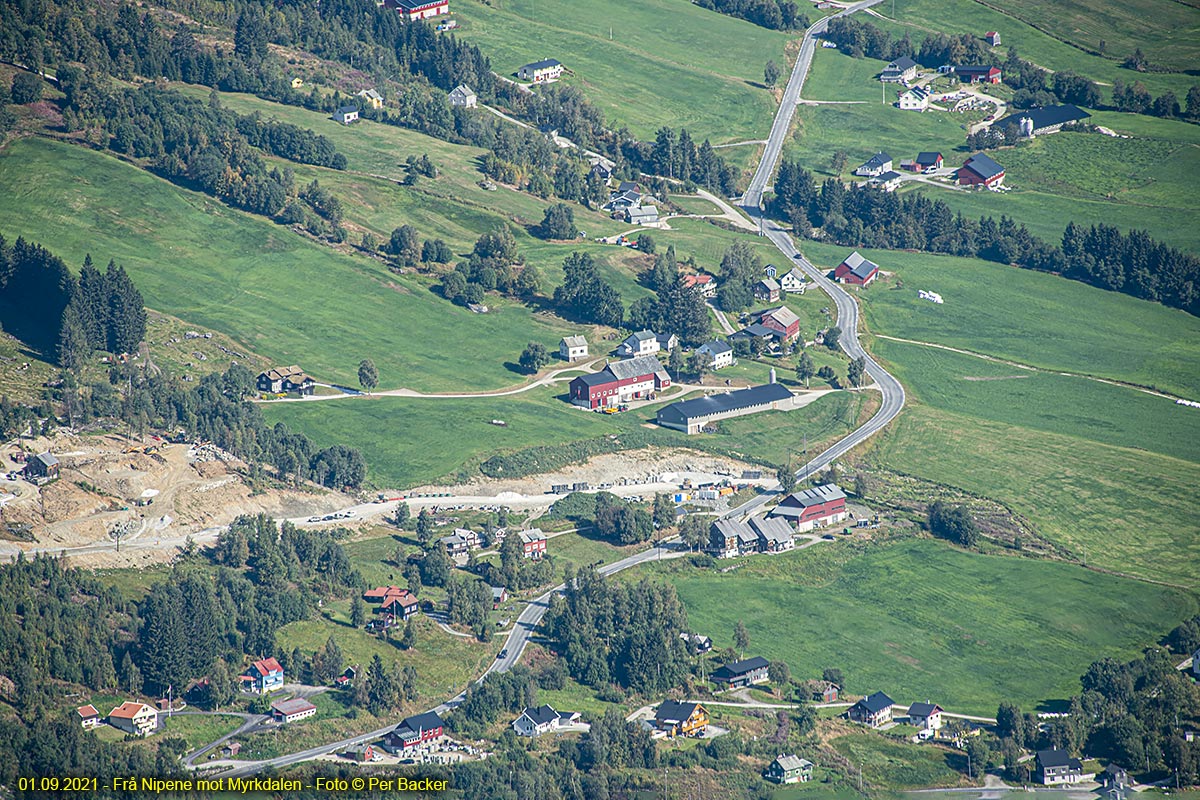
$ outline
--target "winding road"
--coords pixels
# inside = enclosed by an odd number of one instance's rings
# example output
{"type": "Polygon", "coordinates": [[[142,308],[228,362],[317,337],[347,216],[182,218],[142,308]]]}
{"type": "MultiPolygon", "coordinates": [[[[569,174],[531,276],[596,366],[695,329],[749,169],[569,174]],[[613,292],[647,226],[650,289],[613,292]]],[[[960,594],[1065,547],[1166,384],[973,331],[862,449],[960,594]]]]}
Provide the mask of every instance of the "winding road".
{"type": "MultiPolygon", "coordinates": [[[[906,400],[903,386],[865,351],[858,339],[858,307],[853,297],[798,252],[788,234],[774,222],[764,218],[760,208],[763,192],[778,163],[783,146],[815,48],[815,37],[825,30],[829,18],[816,23],[807,31],[756,172],[740,204],[756,225],[760,223],[763,234],[835,300],[841,332],[840,344],[848,356],[865,359],[866,371],[882,394],[882,406],[868,422],[800,468],[796,474],[802,478],[826,466],[883,428],[900,413],[906,400]]],[[[493,672],[506,672],[516,665],[549,607],[553,595],[565,589],[561,584],[530,602],[518,617],[502,648],[504,656],[496,659],[476,681],[480,682],[493,672]]],[[[393,724],[372,732],[269,760],[245,763],[221,773],[221,777],[235,777],[253,774],[267,768],[280,768],[382,737],[394,728],[393,724]]],[[[687,556],[688,550],[661,542],[654,547],[598,568],[600,574],[609,575],[649,561],[687,556]]],[[[763,494],[723,515],[728,517],[748,514],[771,500],[772,494],[763,494]]],[[[431,710],[443,714],[457,707],[465,697],[465,692],[431,710]]],[[[834,16],[842,16],[876,5],[883,0],[863,0],[834,16]]]]}

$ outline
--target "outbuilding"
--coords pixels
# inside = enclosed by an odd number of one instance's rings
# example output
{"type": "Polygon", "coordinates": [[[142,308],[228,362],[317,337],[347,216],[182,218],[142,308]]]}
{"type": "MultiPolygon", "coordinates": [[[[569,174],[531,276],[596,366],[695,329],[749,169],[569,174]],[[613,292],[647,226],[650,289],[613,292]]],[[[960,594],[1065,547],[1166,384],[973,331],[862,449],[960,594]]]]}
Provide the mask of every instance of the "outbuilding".
{"type": "Polygon", "coordinates": [[[724,419],[758,413],[763,411],[790,408],[793,395],[787,388],[776,382],[753,387],[673,403],[662,408],[657,412],[657,423],[662,426],[682,431],[690,435],[701,433],[705,425],[724,419]]]}

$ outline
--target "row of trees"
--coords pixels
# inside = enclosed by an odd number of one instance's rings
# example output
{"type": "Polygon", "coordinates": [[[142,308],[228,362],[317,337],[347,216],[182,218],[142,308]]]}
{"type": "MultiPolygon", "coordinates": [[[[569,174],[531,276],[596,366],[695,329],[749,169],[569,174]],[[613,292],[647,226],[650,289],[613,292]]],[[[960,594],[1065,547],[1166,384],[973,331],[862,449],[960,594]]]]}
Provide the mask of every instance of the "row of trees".
{"type": "Polygon", "coordinates": [[[789,220],[798,233],[812,236],[814,227],[821,227],[822,237],[845,246],[918,250],[979,258],[1041,271],[1053,272],[1103,288],[1150,300],[1200,314],[1200,259],[1156,241],[1141,230],[1123,234],[1113,226],[1097,225],[1086,228],[1070,223],[1059,247],[1031,235],[1027,229],[1007,217],[970,219],[953,212],[947,204],[918,193],[902,197],[864,187],[846,188],[842,182],[830,177],[817,189],[810,173],[797,162],[784,161],[781,165],[769,211],[777,216],[789,220]]]}
{"type": "Polygon", "coordinates": [[[773,30],[802,30],[810,25],[808,18],[800,12],[798,4],[792,0],[693,0],[698,6],[736,17],[773,30]]]}

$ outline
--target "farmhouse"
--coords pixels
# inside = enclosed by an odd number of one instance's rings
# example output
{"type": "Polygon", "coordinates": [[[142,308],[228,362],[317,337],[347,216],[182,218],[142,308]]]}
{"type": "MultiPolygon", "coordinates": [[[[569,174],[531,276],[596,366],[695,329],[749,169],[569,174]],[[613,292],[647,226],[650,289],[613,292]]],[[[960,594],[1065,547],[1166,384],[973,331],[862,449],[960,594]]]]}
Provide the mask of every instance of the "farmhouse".
{"type": "Polygon", "coordinates": [[[651,398],[656,391],[671,385],[670,377],[656,357],[651,355],[637,357],[610,363],[601,372],[577,377],[570,382],[570,400],[573,404],[592,409],[617,406],[638,399],[651,398]]]}
{"type": "Polygon", "coordinates": [[[642,194],[635,189],[620,189],[610,194],[610,198],[604,207],[607,210],[613,211],[615,216],[632,208],[640,207],[642,200],[642,194]]]}
{"type": "Polygon", "coordinates": [[[877,176],[892,170],[893,163],[891,157],[887,154],[880,151],[855,170],[854,174],[861,177],[872,177],[877,176]]]}
{"type": "Polygon", "coordinates": [[[711,651],[712,647],[712,642],[710,638],[699,634],[687,633],[681,633],[679,637],[697,653],[703,653],[711,651]]]}
{"type": "Polygon", "coordinates": [[[390,617],[391,621],[406,620],[417,613],[419,606],[419,601],[415,596],[407,593],[402,596],[392,596],[385,600],[377,610],[377,613],[390,617]]]}
{"type": "Polygon", "coordinates": [[[733,364],[733,348],[727,342],[715,340],[706,343],[697,348],[696,353],[709,356],[709,369],[716,370],[733,364]]]}
{"type": "Polygon", "coordinates": [[[581,335],[563,337],[560,341],[559,355],[562,359],[569,362],[573,362],[588,357],[588,345],[585,338],[581,335]]]}
{"type": "Polygon", "coordinates": [[[785,341],[795,339],[799,334],[800,325],[798,316],[787,306],[780,307],[764,311],[760,316],[759,324],[778,333],[778,338],[785,341]]]}
{"type": "Polygon", "coordinates": [[[1037,751],[1037,770],[1038,778],[1044,785],[1067,784],[1079,783],[1082,779],[1082,764],[1079,759],[1074,758],[1065,750],[1055,749],[1037,751]]]}
{"type": "Polygon", "coordinates": [[[612,165],[603,160],[597,158],[592,164],[589,173],[589,177],[595,177],[604,183],[605,187],[609,185],[611,181],[613,170],[612,165]]]}
{"type": "Polygon", "coordinates": [[[917,74],[919,66],[913,59],[907,56],[903,56],[887,65],[881,73],[879,81],[897,83],[906,82],[914,78],[917,74]]]}
{"type": "Polygon", "coordinates": [[[669,352],[677,348],[679,344],[679,338],[674,334],[657,334],[656,338],[658,342],[660,352],[669,352]]]}
{"type": "Polygon", "coordinates": [[[763,776],[768,780],[778,784],[786,784],[802,782],[807,782],[812,776],[813,763],[805,759],[799,758],[793,754],[789,755],[780,754],[768,767],[763,776]]]}
{"type": "Polygon", "coordinates": [[[277,393],[296,392],[302,395],[312,395],[315,387],[315,381],[298,366],[294,365],[286,367],[278,367],[262,372],[257,376],[256,384],[258,391],[266,393],[277,393]]]}
{"type": "Polygon", "coordinates": [[[877,176],[868,179],[868,183],[872,186],[887,192],[893,191],[899,186],[902,181],[902,175],[895,171],[888,171],[877,176]]]}
{"type": "Polygon", "coordinates": [[[315,715],[317,711],[316,706],[301,697],[285,700],[277,701],[271,704],[272,716],[276,722],[283,724],[299,721],[315,715]]]}
{"type": "Polygon", "coordinates": [[[662,350],[658,335],[650,330],[643,330],[632,334],[628,337],[618,346],[616,351],[618,355],[627,358],[652,355],[662,350]]]}
{"type": "Polygon", "coordinates": [[[898,105],[901,110],[909,110],[924,111],[928,109],[930,104],[930,92],[922,87],[916,87],[904,92],[899,95],[898,105]]]}
{"type": "Polygon", "coordinates": [[[657,421],[659,425],[682,431],[690,435],[701,433],[705,425],[724,419],[754,414],[764,411],[790,408],[793,395],[787,388],[776,382],[685,401],[678,401],[658,410],[657,421]]]}
{"type": "Polygon", "coordinates": [[[1011,125],[1017,126],[1021,136],[1029,138],[1059,132],[1063,125],[1081,121],[1090,117],[1090,114],[1074,105],[1058,105],[1046,107],[1029,109],[1012,114],[996,122],[994,127],[1003,132],[1011,125]]]}
{"type": "Polygon", "coordinates": [[[805,274],[798,267],[791,270],[779,279],[780,285],[782,290],[790,294],[804,294],[808,284],[805,274]]]}
{"type": "Polygon", "coordinates": [[[657,224],[659,220],[657,207],[653,205],[631,205],[625,209],[625,218],[628,223],[636,225],[650,225],[657,224]]]}
{"type": "Polygon", "coordinates": [[[478,548],[480,544],[479,534],[475,531],[458,528],[451,535],[440,538],[439,543],[445,547],[449,555],[454,556],[465,554],[470,550],[478,548]]]}
{"type": "Polygon", "coordinates": [[[109,725],[130,734],[145,736],[154,732],[158,726],[158,713],[151,706],[139,702],[127,701],[111,710],[108,719],[109,725]]]}
{"type": "Polygon", "coordinates": [[[81,727],[85,729],[89,729],[97,727],[101,724],[102,720],[97,709],[93,705],[89,704],[76,709],[80,721],[81,727]]]}
{"type": "Polygon", "coordinates": [[[925,702],[912,704],[907,712],[911,724],[923,730],[938,731],[943,725],[942,718],[943,710],[936,704],[925,702]]]}
{"type": "Polygon", "coordinates": [[[709,551],[718,557],[723,558],[728,558],[757,552],[757,535],[747,523],[731,520],[716,520],[710,527],[709,551]]]}
{"type": "Polygon", "coordinates": [[[751,658],[724,665],[713,672],[710,677],[713,682],[727,684],[729,688],[739,688],[759,683],[765,683],[768,679],[768,661],[759,655],[751,658]]]}
{"type": "Polygon", "coordinates": [[[755,299],[770,302],[775,302],[779,300],[780,286],[778,282],[772,277],[767,277],[755,283],[753,287],[753,292],[755,299]]]}
{"type": "Polygon", "coordinates": [[[867,286],[878,277],[879,270],[877,265],[861,256],[858,252],[854,251],[835,269],[834,277],[839,283],[867,286]]]}
{"type": "Polygon", "coordinates": [[[519,69],[517,74],[520,79],[539,83],[555,81],[560,78],[564,70],[564,66],[558,61],[554,59],[545,59],[540,61],[527,64],[519,69]]]}
{"type": "Polygon", "coordinates": [[[657,709],[655,715],[655,727],[659,730],[664,731],[670,736],[699,734],[703,732],[708,724],[708,713],[701,703],[689,702],[678,702],[670,700],[664,700],[657,709]]]}
{"type": "Polygon", "coordinates": [[[26,479],[37,484],[47,483],[58,479],[60,475],[60,464],[56,457],[47,451],[27,459],[23,472],[26,479]]]}
{"type": "Polygon", "coordinates": [[[421,20],[449,13],[449,0],[384,0],[383,4],[385,8],[395,9],[406,22],[421,20]]]}
{"type": "Polygon", "coordinates": [[[790,494],[771,511],[769,516],[785,518],[799,532],[808,531],[818,527],[839,522],[847,518],[848,514],[845,505],[846,496],[840,488],[833,484],[824,484],[819,486],[790,494]]]}
{"type": "Polygon", "coordinates": [[[449,93],[449,100],[452,107],[471,108],[477,107],[477,95],[472,89],[464,84],[461,84],[449,93]]]}
{"type": "Polygon", "coordinates": [[[684,275],[682,279],[684,287],[690,289],[694,288],[698,290],[703,297],[708,298],[716,297],[716,284],[713,275],[703,274],[688,275],[684,275]]]}
{"type": "Polygon", "coordinates": [[[265,694],[282,688],[284,683],[284,670],[275,658],[267,658],[253,663],[248,671],[240,677],[243,690],[259,694],[265,694]]]}
{"type": "Polygon", "coordinates": [[[377,587],[363,591],[362,598],[365,602],[372,603],[381,603],[385,602],[394,596],[404,597],[410,594],[408,589],[390,585],[385,587],[377,587]]]}
{"type": "Polygon", "coordinates": [[[373,109],[382,109],[384,104],[384,98],[373,88],[359,91],[356,96],[362,98],[366,105],[373,109]]]}
{"type": "Polygon", "coordinates": [[[434,711],[425,713],[406,718],[384,738],[380,745],[389,752],[401,753],[409,749],[439,742],[444,736],[444,722],[434,711]]]}
{"type": "Polygon", "coordinates": [[[848,714],[851,721],[858,722],[876,728],[880,727],[891,720],[894,701],[883,692],[876,692],[858,701],[849,710],[848,714]]]}
{"type": "Polygon", "coordinates": [[[359,109],[357,106],[347,105],[338,108],[334,113],[333,117],[336,122],[345,125],[351,124],[359,119],[359,109]]]}
{"type": "Polygon", "coordinates": [[[919,171],[927,173],[941,168],[943,164],[943,158],[941,153],[937,152],[920,152],[916,158],[915,163],[919,171]]]}
{"type": "Polygon", "coordinates": [[[542,558],[546,552],[547,537],[539,528],[534,528],[518,532],[522,545],[522,554],[524,558],[528,558],[536,560],[542,558]]]}
{"type": "Polygon", "coordinates": [[[518,735],[534,737],[542,734],[577,722],[580,716],[579,712],[559,712],[547,703],[536,708],[526,707],[518,718],[511,725],[518,735]]]}
{"type": "Polygon", "coordinates": [[[1001,84],[1002,72],[998,67],[981,65],[954,66],[954,72],[962,81],[970,83],[978,83],[1001,84]]]}
{"type": "Polygon", "coordinates": [[[1004,168],[984,153],[977,153],[966,160],[958,172],[958,184],[965,186],[985,186],[989,188],[1002,185],[1004,177],[1004,168]]]}

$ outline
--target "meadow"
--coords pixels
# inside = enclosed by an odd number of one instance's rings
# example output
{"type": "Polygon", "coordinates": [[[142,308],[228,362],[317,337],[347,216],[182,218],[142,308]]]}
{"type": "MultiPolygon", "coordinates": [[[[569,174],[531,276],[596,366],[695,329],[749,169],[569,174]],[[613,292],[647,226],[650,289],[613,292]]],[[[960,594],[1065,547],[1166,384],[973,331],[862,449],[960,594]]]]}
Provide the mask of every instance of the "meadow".
{"type": "Polygon", "coordinates": [[[603,112],[613,128],[625,126],[638,138],[651,141],[659,127],[687,128],[698,143],[709,137],[715,143],[760,137],[769,127],[777,106],[773,97],[762,85],[764,63],[772,58],[786,70],[785,44],[800,35],[773,31],[686,3],[669,0],[613,0],[604,4],[582,3],[565,0],[507,0],[485,4],[464,0],[453,9],[461,25],[458,35],[481,47],[490,56],[493,68],[504,77],[514,77],[520,65],[545,58],[556,58],[575,74],[564,79],[579,88],[603,112]]]}
{"type": "Polygon", "coordinates": [[[1197,598],[1189,592],[1092,572],[1073,565],[1013,557],[972,554],[926,538],[877,543],[837,542],[779,556],[753,557],[730,573],[700,572],[680,564],[648,565],[676,587],[695,630],[712,637],[717,648],[731,645],[735,623],[741,619],[750,633],[750,654],[786,661],[797,679],[817,675],[826,667],[842,668],[850,694],[864,694],[882,689],[901,704],[929,698],[952,712],[993,716],[1000,700],[1011,700],[1031,710],[1047,702],[1063,700],[1079,692],[1079,677],[1093,660],[1106,656],[1129,657],[1198,608],[1197,598]]]}
{"type": "Polygon", "coordinates": [[[874,445],[868,457],[884,466],[994,498],[1033,522],[1038,534],[1067,549],[1077,560],[1115,572],[1192,587],[1199,585],[1190,565],[1200,558],[1200,518],[1190,493],[1179,489],[1200,482],[1197,448],[1200,417],[1194,410],[1129,390],[1073,378],[1042,375],[1006,380],[965,381],[964,377],[1004,377],[1021,371],[954,353],[887,341],[877,341],[874,350],[909,388],[910,407],[874,445]]]}
{"type": "MultiPolygon", "coordinates": [[[[893,251],[861,250],[862,254],[896,275],[859,292],[867,326],[871,332],[961,348],[1046,369],[1080,373],[1152,387],[1200,400],[1200,320],[1184,312],[1055,276],[974,259],[893,251]],[[941,306],[918,298],[917,289],[936,291],[946,300],[941,306]]],[[[814,263],[831,269],[847,255],[850,249],[805,241],[801,248],[814,263]]]]}
{"type": "Polygon", "coordinates": [[[873,732],[856,732],[831,739],[831,746],[860,770],[865,781],[892,790],[914,789],[938,786],[955,786],[965,783],[965,776],[950,766],[950,761],[962,760],[965,773],[965,756],[951,749],[934,746],[915,747],[908,743],[881,736],[873,732]]]}

